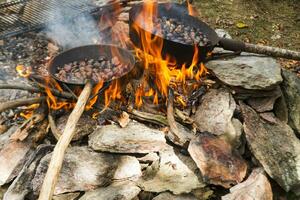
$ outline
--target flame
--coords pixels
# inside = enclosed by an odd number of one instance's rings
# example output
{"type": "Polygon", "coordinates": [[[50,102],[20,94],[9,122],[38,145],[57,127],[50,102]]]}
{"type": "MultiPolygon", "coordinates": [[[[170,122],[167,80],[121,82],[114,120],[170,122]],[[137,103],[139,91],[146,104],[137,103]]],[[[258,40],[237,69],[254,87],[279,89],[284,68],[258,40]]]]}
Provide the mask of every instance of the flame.
{"type": "Polygon", "coordinates": [[[102,87],[103,87],[104,81],[100,81],[93,89],[92,92],[92,96],[94,96],[87,104],[85,108],[85,110],[90,110],[96,102],[98,98],[98,95],[97,94],[102,87]]]}
{"type": "Polygon", "coordinates": [[[34,110],[38,108],[40,104],[33,104],[31,105],[30,105],[26,107],[25,106],[25,110],[19,114],[20,116],[26,119],[32,118],[31,117],[33,114],[34,110]]]}
{"type": "Polygon", "coordinates": [[[185,1],[187,2],[187,7],[189,15],[194,16],[199,16],[198,12],[197,11],[190,2],[189,0],[185,1]]]}
{"type": "MultiPolygon", "coordinates": [[[[163,39],[155,35],[151,34],[152,30],[156,29],[158,33],[161,31],[159,25],[155,25],[153,21],[157,15],[157,3],[150,1],[148,1],[143,4],[143,8],[134,21],[138,23],[132,23],[132,28],[136,31],[139,36],[141,47],[135,47],[136,56],[144,62],[144,70],[146,70],[149,77],[145,77],[143,80],[143,84],[136,90],[135,97],[135,103],[138,108],[143,104],[143,97],[153,96],[153,103],[158,103],[158,97],[168,98],[168,87],[178,87],[179,82],[184,88],[187,79],[195,79],[196,81],[200,81],[201,76],[207,72],[207,71],[203,63],[199,64],[199,47],[195,45],[193,58],[190,65],[184,64],[181,65],[177,64],[175,59],[170,55],[162,56],[163,39]],[[137,24],[143,23],[143,28],[149,31],[144,31],[139,28],[137,24]],[[153,83],[154,81],[155,88],[153,88],[153,83]]],[[[190,3],[188,7],[191,15],[193,15],[190,3]]],[[[182,99],[178,100],[185,106],[186,104],[182,99]]]]}
{"type": "Polygon", "coordinates": [[[32,69],[31,71],[31,67],[26,67],[23,65],[17,65],[16,68],[16,70],[21,77],[25,77],[26,78],[30,76],[32,69]]]}
{"type": "Polygon", "coordinates": [[[119,80],[114,80],[111,84],[108,89],[106,89],[104,93],[105,97],[105,107],[108,107],[110,105],[111,101],[113,101],[117,99],[121,99],[121,89],[120,85],[119,80]]]}

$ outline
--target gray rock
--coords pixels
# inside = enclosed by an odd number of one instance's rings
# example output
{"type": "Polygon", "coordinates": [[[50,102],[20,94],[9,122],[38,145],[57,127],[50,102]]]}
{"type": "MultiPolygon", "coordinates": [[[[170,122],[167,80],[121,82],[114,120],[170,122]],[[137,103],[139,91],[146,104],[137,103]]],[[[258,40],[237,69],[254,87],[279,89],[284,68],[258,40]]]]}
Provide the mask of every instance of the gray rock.
{"type": "Polygon", "coordinates": [[[274,179],[284,190],[288,191],[292,190],[299,195],[300,193],[300,145],[300,141],[295,135],[293,131],[289,126],[278,119],[270,113],[264,113],[261,117],[250,107],[240,102],[244,119],[244,129],[247,141],[251,151],[255,157],[261,164],[270,177],[274,179]]]}
{"type": "Polygon", "coordinates": [[[286,70],[283,70],[282,74],[284,79],[282,86],[282,90],[284,94],[286,101],[288,109],[289,121],[289,125],[298,132],[299,136],[300,134],[300,78],[296,76],[296,74],[286,70]]]}
{"type": "Polygon", "coordinates": [[[234,138],[236,134],[235,129],[232,123],[232,118],[234,111],[236,107],[236,104],[231,94],[227,90],[223,89],[210,89],[202,98],[202,102],[198,108],[193,118],[198,126],[201,132],[207,131],[217,135],[225,135],[229,138],[234,138]]]}
{"type": "Polygon", "coordinates": [[[89,140],[89,146],[95,150],[100,151],[112,152],[117,153],[147,153],[160,151],[166,147],[166,141],[163,132],[155,129],[152,129],[140,123],[136,122],[130,122],[125,128],[121,128],[116,125],[107,125],[100,128],[96,130],[90,135],[89,140]]]}
{"type": "Polygon", "coordinates": [[[146,169],[144,174],[142,178],[138,181],[138,185],[145,191],[152,192],[157,192],[170,191],[175,194],[188,193],[194,189],[204,187],[204,185],[198,177],[195,171],[196,171],[197,167],[190,157],[185,156],[185,161],[177,155],[171,147],[167,149],[159,152],[160,156],[160,160],[154,163],[146,169]]]}
{"type": "MultiPolygon", "coordinates": [[[[91,116],[87,114],[83,114],[80,118],[76,126],[74,136],[71,141],[75,141],[80,139],[87,135],[91,134],[96,128],[97,126],[97,121],[93,119],[92,118],[91,116]]],[[[66,124],[69,117],[69,115],[64,115],[59,118],[58,119],[56,123],[57,124],[57,128],[61,134],[62,133],[63,133],[66,124]]]]}
{"type": "Polygon", "coordinates": [[[74,200],[78,199],[79,195],[80,197],[80,192],[75,192],[77,193],[69,193],[57,195],[52,197],[52,200],[74,200]]]}
{"type": "Polygon", "coordinates": [[[207,68],[213,71],[214,74],[223,82],[231,86],[238,86],[242,87],[246,89],[270,89],[274,87],[279,84],[282,80],[281,73],[281,68],[274,58],[258,56],[246,54],[241,54],[243,55],[237,57],[225,60],[219,60],[209,61],[206,65],[207,68]]]}
{"type": "Polygon", "coordinates": [[[276,101],[281,95],[280,89],[277,93],[276,89],[274,92],[274,96],[269,97],[265,97],[253,98],[248,99],[247,103],[258,112],[265,112],[273,110],[274,106],[274,105],[276,101]]]}
{"type": "Polygon", "coordinates": [[[42,158],[48,153],[52,151],[54,146],[50,145],[41,145],[39,146],[38,146],[34,153],[28,158],[22,170],[17,177],[9,187],[4,196],[3,200],[12,200],[10,199],[19,200],[23,200],[27,194],[31,192],[32,185],[31,187],[31,182],[34,176],[36,168],[41,159],[42,158]]]}
{"type": "Polygon", "coordinates": [[[152,199],[155,200],[197,200],[197,199],[194,195],[190,194],[174,195],[168,192],[165,192],[160,194],[154,198],[152,199]]]}
{"type": "Polygon", "coordinates": [[[4,185],[4,184],[9,182],[18,175],[22,168],[28,156],[32,153],[31,146],[29,143],[23,142],[11,141],[5,145],[0,152],[0,185],[4,185]]]}
{"type": "Polygon", "coordinates": [[[131,200],[137,196],[141,190],[132,182],[126,181],[128,182],[124,182],[114,183],[107,187],[98,188],[98,189],[91,191],[86,192],[80,199],[81,200],[127,200],[131,200]]]}
{"type": "Polygon", "coordinates": [[[13,133],[17,130],[18,126],[13,126],[11,127],[7,130],[7,131],[2,134],[0,134],[0,151],[5,145],[5,144],[9,143],[10,137],[13,133]]]}
{"type": "Polygon", "coordinates": [[[264,169],[257,168],[259,169],[254,169],[251,174],[246,181],[243,182],[231,188],[230,189],[230,194],[228,194],[222,197],[222,200],[255,200],[253,199],[262,200],[271,200],[273,199],[273,195],[271,186],[263,170],[264,169]]]}
{"type": "MultiPolygon", "coordinates": [[[[137,161],[136,158],[128,156],[122,156],[103,153],[97,153],[90,150],[86,147],[72,147],[67,149],[64,159],[64,161],[57,184],[54,191],[54,195],[70,192],[91,190],[108,184],[115,180],[115,181],[131,179],[137,179],[141,174],[141,170],[137,161]]],[[[49,163],[52,155],[52,153],[45,156],[41,161],[37,168],[36,173],[32,181],[33,189],[35,195],[38,195],[42,183],[49,163]]]]}

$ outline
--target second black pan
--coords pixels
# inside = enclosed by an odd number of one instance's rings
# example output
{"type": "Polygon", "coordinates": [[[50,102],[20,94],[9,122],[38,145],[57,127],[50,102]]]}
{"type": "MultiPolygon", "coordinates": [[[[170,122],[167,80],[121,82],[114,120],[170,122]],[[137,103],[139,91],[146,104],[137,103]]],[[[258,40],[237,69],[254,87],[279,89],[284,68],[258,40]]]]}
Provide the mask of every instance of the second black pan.
{"type": "MultiPolygon", "coordinates": [[[[207,53],[212,51],[214,47],[218,46],[230,51],[258,53],[276,57],[281,57],[291,59],[300,60],[300,52],[297,52],[283,49],[265,46],[251,44],[231,39],[219,38],[215,31],[205,23],[193,16],[189,15],[188,11],[185,5],[174,3],[154,3],[154,7],[157,11],[156,13],[157,17],[163,17],[172,18],[182,22],[188,25],[201,30],[207,37],[211,41],[210,45],[198,48],[199,50],[199,61],[205,60],[207,53]]],[[[144,25],[145,21],[138,18],[145,4],[141,3],[133,6],[129,13],[130,38],[134,45],[139,48],[143,48],[142,47],[140,39],[140,34],[150,33],[154,36],[159,38],[163,40],[162,54],[165,58],[166,55],[171,55],[175,58],[177,62],[182,63],[187,63],[188,61],[192,61],[193,56],[195,47],[192,45],[175,42],[164,38],[155,34],[155,30],[145,30],[144,25]]]]}

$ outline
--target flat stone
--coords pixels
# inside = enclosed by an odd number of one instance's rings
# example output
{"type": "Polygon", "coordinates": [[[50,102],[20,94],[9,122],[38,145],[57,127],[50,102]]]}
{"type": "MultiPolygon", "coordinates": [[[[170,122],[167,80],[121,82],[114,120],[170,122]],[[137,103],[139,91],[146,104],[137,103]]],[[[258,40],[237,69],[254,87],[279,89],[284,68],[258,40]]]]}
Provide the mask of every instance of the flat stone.
{"type": "MultiPolygon", "coordinates": [[[[83,114],[80,118],[76,126],[74,136],[71,141],[75,141],[80,139],[87,135],[91,134],[96,128],[97,126],[97,121],[93,119],[92,118],[91,116],[87,114],[83,114]]],[[[57,128],[61,134],[62,133],[63,133],[66,124],[69,117],[69,115],[62,115],[56,122],[57,128]]]]}
{"type": "Polygon", "coordinates": [[[77,193],[69,193],[57,195],[52,197],[52,200],[74,200],[78,199],[79,195],[80,197],[80,192],[75,192],[77,193]]]}
{"type": "Polygon", "coordinates": [[[246,89],[269,89],[274,87],[279,84],[282,80],[281,73],[281,68],[274,58],[247,54],[244,53],[239,56],[225,60],[216,60],[210,61],[206,63],[206,67],[211,70],[216,76],[219,79],[226,84],[232,86],[237,86],[242,87],[246,89]]]}
{"type": "Polygon", "coordinates": [[[230,194],[228,194],[222,197],[222,200],[255,200],[253,199],[262,200],[271,200],[273,199],[273,195],[271,186],[263,170],[264,169],[257,168],[259,169],[254,169],[251,174],[246,181],[243,182],[231,188],[230,189],[230,194]]]}
{"type": "Polygon", "coordinates": [[[22,168],[28,156],[32,151],[31,150],[31,145],[25,142],[23,142],[11,141],[4,146],[0,152],[0,186],[5,184],[9,182],[18,175],[22,168]]]}
{"type": "Polygon", "coordinates": [[[207,131],[217,135],[227,135],[231,138],[235,133],[235,129],[232,123],[232,118],[234,111],[236,107],[236,104],[231,94],[227,90],[223,89],[211,89],[203,96],[202,101],[193,117],[201,132],[207,131]]]}
{"type": "Polygon", "coordinates": [[[159,151],[167,146],[165,138],[163,132],[155,129],[152,129],[140,123],[134,121],[129,123],[126,127],[122,128],[116,125],[107,125],[100,128],[94,131],[89,137],[89,146],[97,151],[101,151],[117,153],[146,153],[155,152],[159,151]]]}
{"type": "Polygon", "coordinates": [[[131,200],[137,196],[141,190],[132,182],[126,181],[128,182],[124,182],[114,183],[107,187],[102,187],[95,190],[89,191],[84,194],[80,199],[81,200],[127,200],[131,200]]]}
{"type": "Polygon", "coordinates": [[[281,92],[279,91],[274,91],[274,96],[270,97],[263,97],[255,98],[251,98],[247,100],[247,103],[258,112],[265,112],[273,110],[275,102],[281,95],[281,92]]]}
{"type": "MultiPolygon", "coordinates": [[[[65,155],[64,161],[57,184],[54,191],[54,195],[71,192],[82,191],[86,191],[109,184],[113,181],[121,181],[134,178],[136,180],[141,173],[141,169],[137,167],[138,161],[134,157],[114,155],[112,154],[94,152],[86,147],[69,147],[65,155]]],[[[33,189],[35,195],[39,194],[40,187],[43,181],[49,163],[52,155],[52,153],[45,156],[41,161],[37,168],[36,173],[32,181],[33,189]]]]}
{"type": "Polygon", "coordinates": [[[153,200],[197,200],[197,199],[194,195],[190,194],[174,195],[168,192],[163,192],[165,193],[162,193],[152,199],[153,200]]]}
{"type": "Polygon", "coordinates": [[[269,114],[264,116],[262,118],[250,107],[241,102],[240,103],[244,119],[244,129],[247,141],[251,151],[255,157],[261,164],[268,175],[276,181],[284,190],[288,191],[292,190],[299,195],[300,193],[300,145],[300,141],[295,135],[293,131],[289,126],[278,119],[273,115],[269,114]]]}
{"type": "Polygon", "coordinates": [[[292,128],[296,130],[299,135],[300,135],[300,78],[296,76],[296,74],[287,70],[283,70],[282,74],[284,79],[282,86],[282,90],[284,94],[288,108],[289,124],[292,128]]]}
{"type": "MultiPolygon", "coordinates": [[[[54,147],[53,145],[41,145],[37,147],[37,148],[26,160],[26,164],[25,162],[24,166],[19,174],[14,180],[12,184],[9,187],[4,196],[3,200],[13,200],[11,199],[18,200],[23,200],[27,194],[28,195],[31,191],[32,185],[31,183],[35,173],[36,168],[41,159],[42,158],[48,153],[52,151],[54,147]]],[[[30,199],[35,199],[33,198],[27,197],[30,199]]]]}
{"type": "Polygon", "coordinates": [[[169,148],[159,152],[160,160],[155,162],[146,169],[143,177],[139,180],[138,184],[144,191],[153,192],[159,192],[170,191],[175,194],[188,193],[194,189],[204,187],[204,185],[201,180],[193,169],[197,168],[191,158],[184,156],[191,161],[184,161],[178,157],[173,148],[169,148]]]}
{"type": "Polygon", "coordinates": [[[226,140],[220,138],[207,132],[200,134],[197,138],[192,140],[189,145],[188,151],[200,170],[202,175],[207,183],[216,185],[220,185],[226,188],[229,188],[233,185],[241,182],[244,178],[246,174],[247,170],[247,164],[238,153],[233,150],[230,144],[226,142],[226,140]]]}
{"type": "Polygon", "coordinates": [[[5,145],[5,144],[9,143],[10,140],[10,136],[17,130],[18,126],[13,126],[11,127],[7,130],[7,131],[2,134],[0,134],[0,151],[5,145]]]}

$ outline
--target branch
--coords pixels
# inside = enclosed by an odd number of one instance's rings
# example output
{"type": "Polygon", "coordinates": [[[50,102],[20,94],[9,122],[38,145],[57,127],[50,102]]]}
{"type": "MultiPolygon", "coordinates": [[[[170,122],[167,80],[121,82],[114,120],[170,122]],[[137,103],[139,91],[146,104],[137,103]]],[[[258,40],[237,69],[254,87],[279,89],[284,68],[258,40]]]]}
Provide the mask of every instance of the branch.
{"type": "Polygon", "coordinates": [[[85,106],[87,102],[92,90],[92,86],[89,81],[85,86],[79,97],[75,107],[69,117],[63,133],[59,139],[54,149],[50,163],[40,192],[39,200],[51,200],[59,175],[62,165],[64,157],[65,152],[75,133],[75,128],[78,121],[84,111],[85,106]]]}
{"type": "MultiPolygon", "coordinates": [[[[0,89],[13,89],[24,90],[35,93],[45,93],[45,89],[47,87],[38,82],[39,88],[28,85],[17,83],[15,84],[0,84],[0,89]]],[[[62,92],[56,89],[50,88],[49,88],[53,95],[55,96],[64,98],[69,99],[74,99],[73,95],[71,93],[67,92],[62,92]]]]}
{"type": "Polygon", "coordinates": [[[44,97],[37,97],[25,99],[21,99],[17,100],[9,101],[1,103],[0,104],[0,113],[8,109],[10,109],[18,107],[32,104],[39,103],[46,99],[46,97],[42,96],[44,97]]]}

